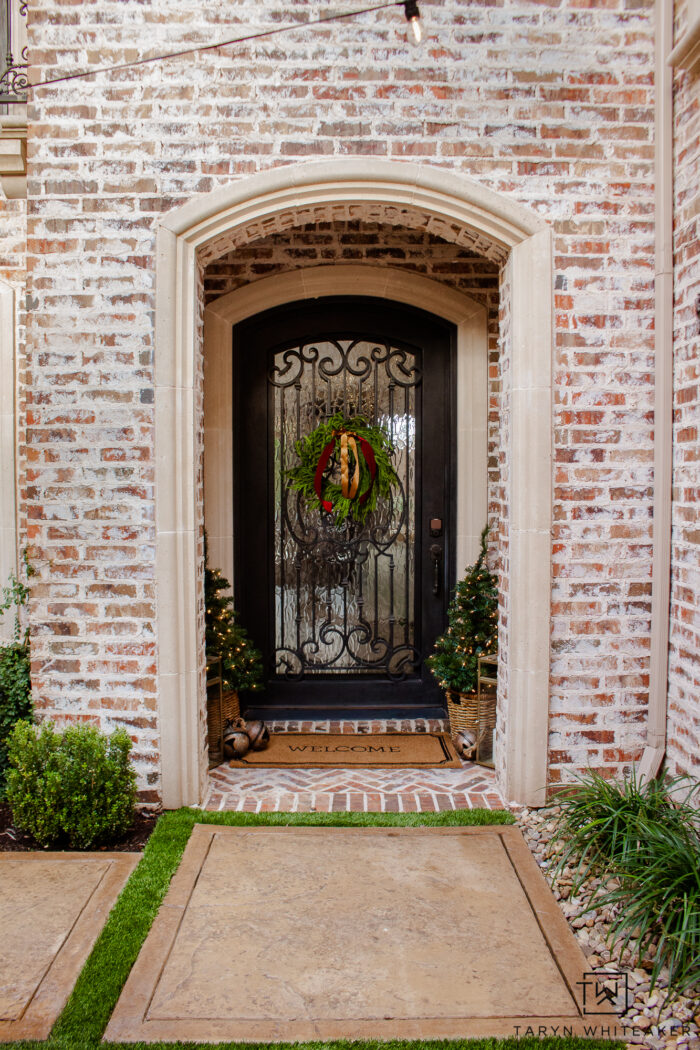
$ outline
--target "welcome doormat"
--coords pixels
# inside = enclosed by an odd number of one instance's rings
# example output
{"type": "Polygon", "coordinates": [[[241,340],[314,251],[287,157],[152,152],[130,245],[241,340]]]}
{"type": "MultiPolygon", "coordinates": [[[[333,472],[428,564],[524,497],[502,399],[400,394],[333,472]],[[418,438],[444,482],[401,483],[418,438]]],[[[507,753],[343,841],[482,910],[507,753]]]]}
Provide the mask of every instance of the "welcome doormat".
{"type": "Polygon", "coordinates": [[[386,734],[374,733],[370,734],[282,733],[271,735],[269,745],[263,751],[250,751],[243,757],[229,761],[231,767],[372,767],[459,767],[461,764],[448,734],[435,732],[408,734],[394,733],[386,734]]]}

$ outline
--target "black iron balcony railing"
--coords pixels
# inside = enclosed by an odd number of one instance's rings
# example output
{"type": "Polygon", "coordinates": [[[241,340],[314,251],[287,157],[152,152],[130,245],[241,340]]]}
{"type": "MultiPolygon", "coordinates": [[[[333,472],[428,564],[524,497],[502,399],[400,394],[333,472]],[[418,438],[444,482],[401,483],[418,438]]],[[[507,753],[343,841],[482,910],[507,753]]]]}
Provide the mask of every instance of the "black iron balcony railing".
{"type": "Polygon", "coordinates": [[[0,106],[25,103],[27,99],[27,34],[26,30],[27,10],[27,0],[0,0],[0,47],[3,51],[0,55],[0,106]]]}

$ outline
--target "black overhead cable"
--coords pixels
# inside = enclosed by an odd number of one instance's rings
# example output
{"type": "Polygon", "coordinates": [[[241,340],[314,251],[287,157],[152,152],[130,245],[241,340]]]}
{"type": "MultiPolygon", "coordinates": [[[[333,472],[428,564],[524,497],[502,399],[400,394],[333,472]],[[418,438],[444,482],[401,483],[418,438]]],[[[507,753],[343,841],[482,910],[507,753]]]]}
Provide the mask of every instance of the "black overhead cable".
{"type": "Polygon", "coordinates": [[[200,52],[207,51],[307,28],[321,24],[351,18],[389,8],[400,6],[406,7],[406,0],[391,0],[387,2],[357,10],[322,17],[306,22],[283,26],[239,37],[233,37],[211,44],[201,45],[116,65],[100,67],[40,81],[28,85],[27,91],[33,91],[41,87],[93,76],[102,73],[119,71],[200,52]]]}

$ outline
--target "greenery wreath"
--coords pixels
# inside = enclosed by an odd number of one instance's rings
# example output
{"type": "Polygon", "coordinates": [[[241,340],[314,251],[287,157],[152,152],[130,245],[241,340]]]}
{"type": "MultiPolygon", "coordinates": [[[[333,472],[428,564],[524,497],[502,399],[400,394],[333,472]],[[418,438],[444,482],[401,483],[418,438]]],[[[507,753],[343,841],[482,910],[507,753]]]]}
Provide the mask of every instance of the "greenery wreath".
{"type": "Polygon", "coordinates": [[[309,506],[316,506],[334,516],[335,524],[340,525],[349,518],[362,525],[375,509],[379,498],[389,498],[392,490],[399,482],[391,461],[393,449],[388,433],[382,426],[370,424],[363,416],[349,418],[337,413],[294,444],[301,463],[285,472],[291,488],[300,492],[309,506]],[[333,479],[339,470],[340,481],[333,479]]]}

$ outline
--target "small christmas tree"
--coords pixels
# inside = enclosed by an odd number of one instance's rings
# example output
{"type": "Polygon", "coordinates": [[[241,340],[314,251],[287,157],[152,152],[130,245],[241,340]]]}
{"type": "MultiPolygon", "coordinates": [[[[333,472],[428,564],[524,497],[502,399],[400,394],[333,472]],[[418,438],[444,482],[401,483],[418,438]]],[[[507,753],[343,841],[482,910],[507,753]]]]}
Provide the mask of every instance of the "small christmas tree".
{"type": "Polygon", "coordinates": [[[252,644],[245,629],[238,623],[232,596],[221,593],[230,589],[230,582],[223,577],[218,569],[211,569],[208,565],[205,541],[205,643],[207,664],[220,657],[222,666],[222,683],[224,691],[259,691],[262,687],[262,665],[261,654],[252,644]]]}
{"type": "Polygon", "coordinates": [[[442,687],[464,693],[473,692],[477,687],[478,656],[493,655],[497,650],[497,638],[498,594],[496,577],[486,566],[486,538],[489,530],[487,525],[481,533],[481,546],[479,556],[464,578],[458,583],[448,609],[448,627],[445,633],[436,640],[434,653],[426,661],[442,687]]]}

